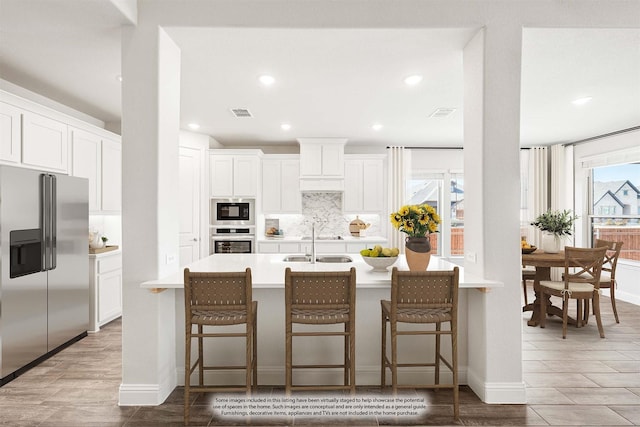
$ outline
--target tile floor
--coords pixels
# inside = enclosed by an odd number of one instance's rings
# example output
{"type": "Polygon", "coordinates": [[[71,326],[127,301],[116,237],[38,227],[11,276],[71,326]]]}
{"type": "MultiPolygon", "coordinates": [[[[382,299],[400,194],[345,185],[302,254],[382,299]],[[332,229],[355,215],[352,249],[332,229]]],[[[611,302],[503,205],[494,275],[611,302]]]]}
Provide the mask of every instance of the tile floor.
{"type": "MultiPolygon", "coordinates": [[[[211,404],[214,395],[196,395],[192,401],[192,425],[348,425],[369,426],[392,425],[467,425],[518,426],[522,425],[581,426],[611,426],[640,425],[640,307],[619,302],[620,324],[615,324],[608,299],[603,297],[602,306],[606,339],[599,339],[595,321],[580,329],[570,328],[566,340],[561,339],[561,325],[558,318],[549,319],[546,329],[527,327],[528,313],[523,314],[523,367],[528,399],[528,405],[484,405],[468,387],[460,387],[461,417],[457,424],[452,420],[451,392],[409,391],[415,395],[424,396],[429,405],[428,411],[418,418],[402,419],[366,417],[354,418],[326,418],[260,419],[250,423],[212,415],[211,404]]],[[[121,372],[121,322],[117,320],[102,329],[100,333],[91,335],[56,355],[0,389],[0,425],[21,426],[178,426],[183,424],[182,388],[177,388],[163,405],[152,407],[119,407],[117,403],[121,372]]],[[[357,393],[365,395],[381,393],[375,388],[360,388],[357,393]]],[[[269,394],[275,391],[270,387],[261,387],[259,393],[269,394]]]]}

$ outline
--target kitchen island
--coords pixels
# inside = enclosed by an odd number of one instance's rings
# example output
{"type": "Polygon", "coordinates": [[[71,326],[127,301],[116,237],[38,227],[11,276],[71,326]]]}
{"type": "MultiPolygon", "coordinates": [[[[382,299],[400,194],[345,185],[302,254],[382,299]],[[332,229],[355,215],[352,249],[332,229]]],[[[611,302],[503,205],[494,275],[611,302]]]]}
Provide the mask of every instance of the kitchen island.
{"type": "MultiPolygon", "coordinates": [[[[343,271],[356,267],[356,385],[380,385],[380,330],[381,326],[380,299],[390,299],[391,266],[387,272],[374,272],[358,253],[350,253],[351,263],[334,263],[284,262],[284,254],[215,254],[188,265],[189,270],[197,272],[215,271],[219,272],[242,271],[247,267],[252,269],[253,297],[258,303],[258,382],[263,385],[284,385],[285,340],[284,335],[284,272],[287,266],[296,271],[343,271]]],[[[184,384],[184,310],[183,271],[165,278],[144,282],[141,286],[153,292],[175,292],[175,352],[177,384],[184,384]]],[[[460,384],[466,383],[467,349],[467,292],[485,292],[495,287],[503,287],[501,283],[465,274],[464,268],[460,268],[459,319],[458,347],[460,384]]],[[[342,355],[342,338],[316,339],[294,341],[296,348],[294,354],[309,363],[338,363],[342,355]]],[[[213,351],[205,345],[205,357],[211,362],[232,363],[243,354],[243,340],[239,339],[223,347],[219,346],[213,351]]],[[[306,370],[293,379],[297,383],[341,383],[343,371],[337,370],[333,372],[306,370]]],[[[398,342],[403,349],[402,354],[432,354],[432,343],[425,344],[427,340],[410,339],[398,342]]],[[[206,380],[215,383],[242,383],[243,371],[215,373],[208,370],[206,380]]],[[[432,255],[428,270],[452,270],[456,264],[432,255]]],[[[426,368],[404,369],[399,377],[401,382],[424,373],[426,368]]],[[[409,270],[402,254],[394,265],[403,270],[409,270]]],[[[443,345],[448,352],[449,343],[445,341],[443,345]]]]}

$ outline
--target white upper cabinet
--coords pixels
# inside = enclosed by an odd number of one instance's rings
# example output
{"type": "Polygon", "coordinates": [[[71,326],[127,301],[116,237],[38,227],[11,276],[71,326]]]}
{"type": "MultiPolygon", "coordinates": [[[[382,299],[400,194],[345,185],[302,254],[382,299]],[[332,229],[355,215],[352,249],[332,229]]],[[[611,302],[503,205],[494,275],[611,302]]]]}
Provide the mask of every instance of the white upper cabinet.
{"type": "Polygon", "coordinates": [[[67,124],[30,112],[24,112],[22,124],[22,163],[26,165],[41,168],[52,171],[67,173],[68,147],[67,124]]]}
{"type": "Polygon", "coordinates": [[[212,197],[221,196],[231,196],[233,193],[233,156],[227,155],[210,155],[210,189],[212,197]]]}
{"type": "Polygon", "coordinates": [[[259,164],[259,158],[252,156],[237,156],[234,158],[233,169],[233,195],[239,197],[256,197],[257,193],[259,164]]]}
{"type": "Polygon", "coordinates": [[[346,139],[342,138],[300,138],[298,141],[300,145],[300,189],[303,191],[342,191],[344,188],[344,147],[346,143],[346,139]]]}
{"type": "Polygon", "coordinates": [[[70,136],[71,164],[70,173],[74,176],[83,177],[89,179],[89,212],[121,212],[121,146],[120,142],[105,139],[100,135],[74,128],[70,128],[70,136]]]}
{"type": "Polygon", "coordinates": [[[211,197],[248,197],[255,198],[257,194],[260,165],[259,150],[245,150],[257,153],[255,154],[223,154],[219,151],[231,151],[229,150],[212,150],[210,156],[210,191],[211,197]]]}
{"type": "Polygon", "coordinates": [[[101,207],[101,177],[100,173],[101,157],[101,138],[94,134],[77,129],[70,129],[71,137],[71,175],[78,177],[88,178],[89,183],[89,211],[98,211],[101,207]]]}
{"type": "Polygon", "coordinates": [[[121,143],[109,140],[103,140],[101,154],[101,205],[102,211],[117,212],[121,211],[122,187],[122,150],[121,143]]]}
{"type": "Polygon", "coordinates": [[[300,174],[302,178],[342,178],[344,174],[343,161],[344,163],[344,146],[346,143],[346,139],[340,138],[298,138],[300,146],[300,174]]]}
{"type": "Polygon", "coordinates": [[[16,163],[20,163],[21,131],[21,110],[8,104],[0,103],[0,161],[16,163]]]}
{"type": "Polygon", "coordinates": [[[353,156],[350,155],[345,158],[344,166],[345,180],[345,188],[343,200],[344,211],[351,213],[379,213],[385,210],[386,181],[385,177],[384,156],[361,156],[363,155],[353,156]]]}
{"type": "Polygon", "coordinates": [[[262,163],[262,210],[266,213],[301,213],[301,195],[299,186],[300,164],[299,159],[277,156],[266,156],[262,163]]]}

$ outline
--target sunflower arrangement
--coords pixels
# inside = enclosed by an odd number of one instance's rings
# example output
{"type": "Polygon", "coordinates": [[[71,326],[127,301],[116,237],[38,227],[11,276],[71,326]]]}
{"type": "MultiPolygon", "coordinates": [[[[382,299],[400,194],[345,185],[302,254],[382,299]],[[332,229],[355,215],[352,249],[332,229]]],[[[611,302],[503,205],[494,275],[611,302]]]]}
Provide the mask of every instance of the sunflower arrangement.
{"type": "Polygon", "coordinates": [[[395,228],[411,237],[423,237],[438,231],[437,228],[441,220],[435,209],[426,203],[421,205],[407,205],[400,208],[399,211],[390,214],[390,219],[392,224],[395,228]]]}

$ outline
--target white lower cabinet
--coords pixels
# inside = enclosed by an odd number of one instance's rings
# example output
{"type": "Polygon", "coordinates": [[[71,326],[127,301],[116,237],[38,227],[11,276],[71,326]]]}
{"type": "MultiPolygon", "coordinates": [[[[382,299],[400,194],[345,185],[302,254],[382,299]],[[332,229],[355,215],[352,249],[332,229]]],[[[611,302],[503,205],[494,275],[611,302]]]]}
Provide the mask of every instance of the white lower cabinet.
{"type": "Polygon", "coordinates": [[[300,253],[300,245],[296,242],[259,242],[257,246],[258,246],[258,253],[300,253]]]}
{"type": "MultiPolygon", "coordinates": [[[[324,241],[316,242],[316,254],[333,254],[356,253],[365,248],[371,248],[378,244],[384,247],[388,242],[384,239],[354,242],[336,241],[324,241]]],[[[293,254],[300,253],[311,254],[311,241],[304,241],[302,242],[257,242],[258,253],[272,253],[293,254]]]]}
{"type": "Polygon", "coordinates": [[[122,259],[120,251],[111,253],[104,253],[90,256],[90,293],[91,297],[90,306],[90,318],[89,331],[94,332],[98,331],[101,326],[121,316],[122,314],[122,259]]]}

